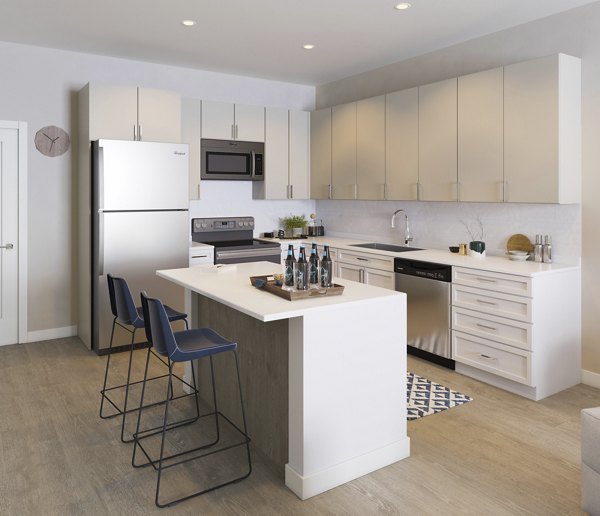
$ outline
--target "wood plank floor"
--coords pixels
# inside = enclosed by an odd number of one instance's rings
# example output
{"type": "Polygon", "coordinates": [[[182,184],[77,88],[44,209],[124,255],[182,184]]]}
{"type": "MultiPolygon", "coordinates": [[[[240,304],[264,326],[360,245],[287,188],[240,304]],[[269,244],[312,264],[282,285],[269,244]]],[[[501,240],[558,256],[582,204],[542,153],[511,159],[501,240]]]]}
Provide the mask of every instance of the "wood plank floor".
{"type": "MultiPolygon", "coordinates": [[[[474,397],[471,403],[409,423],[412,457],[303,502],[296,498],[266,464],[256,457],[254,471],[249,479],[165,510],[168,514],[247,515],[294,515],[443,514],[512,515],[516,514],[555,515],[580,514],[580,409],[600,405],[600,390],[581,385],[535,403],[409,356],[409,370],[474,397]]],[[[131,446],[118,441],[119,419],[104,420],[98,419],[99,393],[106,359],[86,350],[77,338],[0,347],[0,515],[87,515],[106,514],[143,515],[161,512],[154,505],[155,471],[131,468],[131,446]]],[[[136,351],[136,374],[141,371],[145,351],[136,351]]],[[[125,354],[117,360],[123,367],[125,354]]]]}

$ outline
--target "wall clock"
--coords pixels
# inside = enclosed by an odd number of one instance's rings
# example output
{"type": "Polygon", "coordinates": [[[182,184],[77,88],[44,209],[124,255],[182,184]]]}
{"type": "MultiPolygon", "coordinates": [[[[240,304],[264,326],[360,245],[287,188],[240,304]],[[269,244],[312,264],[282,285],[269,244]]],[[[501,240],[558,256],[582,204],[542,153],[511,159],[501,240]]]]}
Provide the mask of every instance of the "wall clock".
{"type": "Polygon", "coordinates": [[[42,154],[46,156],[53,157],[59,156],[67,152],[70,146],[70,138],[68,133],[62,129],[56,126],[46,126],[38,130],[34,138],[36,149],[42,154]]]}

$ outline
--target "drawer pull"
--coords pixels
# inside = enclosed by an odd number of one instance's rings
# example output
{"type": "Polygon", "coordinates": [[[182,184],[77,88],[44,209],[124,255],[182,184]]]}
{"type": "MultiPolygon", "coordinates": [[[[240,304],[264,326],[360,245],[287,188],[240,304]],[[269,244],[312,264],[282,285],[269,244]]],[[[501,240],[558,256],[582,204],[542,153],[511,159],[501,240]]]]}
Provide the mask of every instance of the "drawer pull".
{"type": "Polygon", "coordinates": [[[493,360],[494,361],[498,359],[496,357],[492,357],[484,354],[479,354],[479,356],[485,359],[489,360],[493,360]]]}
{"type": "Polygon", "coordinates": [[[497,306],[498,303],[496,302],[492,302],[479,299],[476,299],[477,302],[481,304],[491,305],[493,306],[497,306]]]}
{"type": "Polygon", "coordinates": [[[356,257],[357,260],[362,261],[369,262],[369,259],[360,257],[356,257]]]}
{"type": "Polygon", "coordinates": [[[476,279],[481,282],[492,283],[497,283],[497,280],[493,279],[484,278],[480,277],[477,277],[476,279]]]}
{"type": "Polygon", "coordinates": [[[477,326],[482,328],[487,329],[494,331],[497,331],[497,328],[495,327],[493,327],[479,323],[476,323],[477,326]]]}

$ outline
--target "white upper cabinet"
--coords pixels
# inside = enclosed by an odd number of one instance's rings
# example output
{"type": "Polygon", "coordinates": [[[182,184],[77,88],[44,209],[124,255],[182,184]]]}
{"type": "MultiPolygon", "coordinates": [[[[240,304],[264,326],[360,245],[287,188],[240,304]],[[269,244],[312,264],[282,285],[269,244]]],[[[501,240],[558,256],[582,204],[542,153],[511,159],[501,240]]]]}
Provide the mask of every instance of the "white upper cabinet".
{"type": "Polygon", "coordinates": [[[386,125],[385,138],[386,169],[385,176],[385,198],[391,200],[418,200],[418,180],[419,168],[418,161],[419,101],[418,88],[411,88],[386,95],[386,110],[385,121],[386,125]]]}
{"type": "Polygon", "coordinates": [[[576,203],[581,201],[581,60],[562,54],[558,54],[504,67],[504,162],[505,200],[509,202],[552,203],[576,203]]]}
{"type": "Polygon", "coordinates": [[[88,96],[89,108],[89,120],[90,140],[95,140],[101,138],[127,140],[137,140],[179,143],[181,139],[181,97],[179,93],[167,91],[143,88],[118,86],[90,83],[85,91],[88,96]]]}
{"type": "Polygon", "coordinates": [[[385,155],[386,99],[383,95],[362,100],[356,103],[356,166],[357,198],[368,200],[383,200],[385,196],[385,155]]]}
{"type": "Polygon", "coordinates": [[[289,115],[289,198],[296,199],[309,199],[310,195],[309,188],[309,147],[310,125],[310,112],[290,110],[289,115]]]}
{"type": "Polygon", "coordinates": [[[254,181],[253,186],[253,199],[307,199],[309,194],[309,171],[308,167],[309,157],[308,143],[309,139],[309,113],[301,111],[289,111],[285,109],[267,107],[265,111],[265,177],[263,181],[254,181]]]}
{"type": "Polygon", "coordinates": [[[457,195],[457,79],[455,78],[419,87],[419,199],[427,201],[456,201],[457,195]]]}
{"type": "Polygon", "coordinates": [[[356,111],[356,102],[332,107],[332,136],[331,140],[332,164],[332,199],[356,199],[357,178],[356,143],[357,126],[356,111]]]}
{"type": "Polygon", "coordinates": [[[332,152],[332,108],[326,108],[311,112],[310,117],[310,199],[329,199],[331,194],[332,152]]]}
{"type": "Polygon", "coordinates": [[[250,106],[220,102],[206,101],[202,101],[202,138],[229,140],[265,142],[265,108],[258,106],[250,106]]]}
{"type": "Polygon", "coordinates": [[[142,141],[179,143],[181,140],[181,95],[176,92],[144,88],[138,88],[138,140],[142,141]]]}
{"type": "Polygon", "coordinates": [[[504,201],[503,184],[503,132],[503,68],[498,68],[458,77],[458,201],[499,202],[504,201]]]}

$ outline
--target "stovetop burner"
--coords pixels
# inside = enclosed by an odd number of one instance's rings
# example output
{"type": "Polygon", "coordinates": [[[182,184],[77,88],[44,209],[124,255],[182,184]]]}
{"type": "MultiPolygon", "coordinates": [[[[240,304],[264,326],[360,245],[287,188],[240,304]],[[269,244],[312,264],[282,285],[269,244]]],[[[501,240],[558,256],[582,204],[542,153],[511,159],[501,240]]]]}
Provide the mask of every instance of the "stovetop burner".
{"type": "Polygon", "coordinates": [[[192,219],[192,241],[213,245],[216,249],[223,250],[266,249],[280,247],[279,243],[261,241],[253,238],[254,226],[254,217],[224,217],[222,218],[200,218],[192,219]]]}

